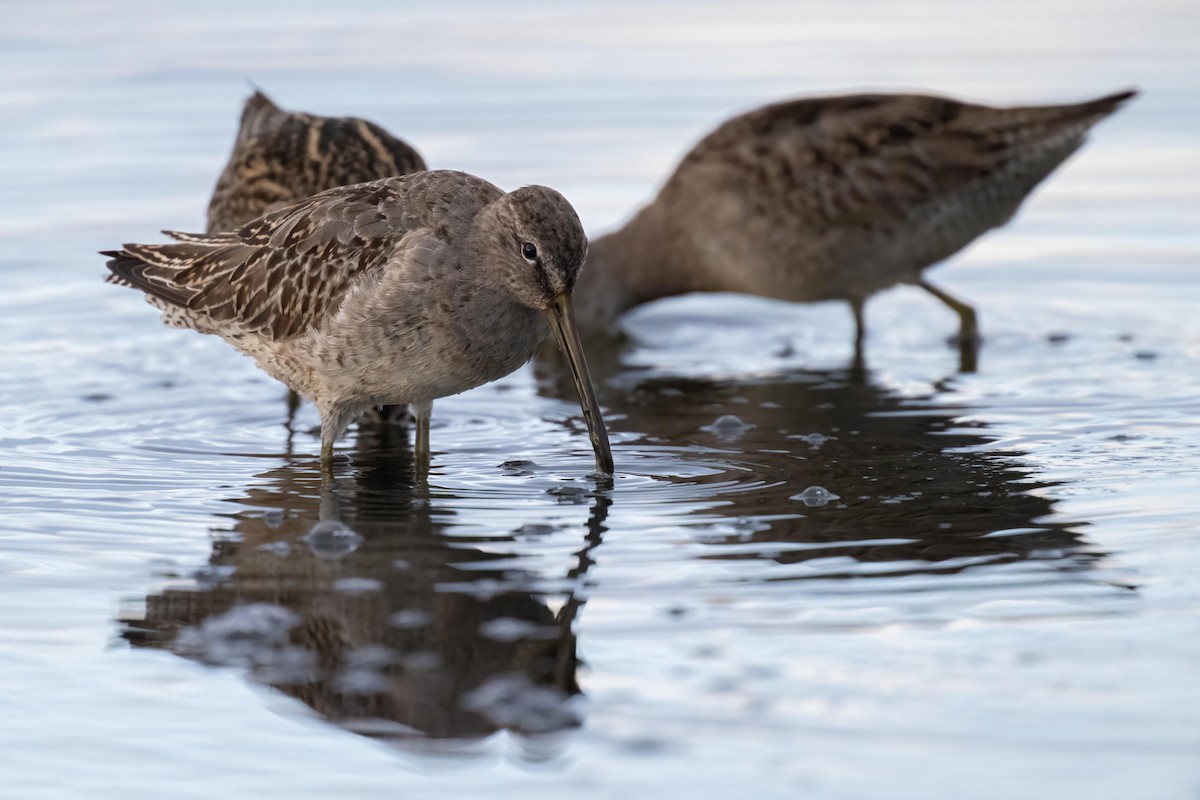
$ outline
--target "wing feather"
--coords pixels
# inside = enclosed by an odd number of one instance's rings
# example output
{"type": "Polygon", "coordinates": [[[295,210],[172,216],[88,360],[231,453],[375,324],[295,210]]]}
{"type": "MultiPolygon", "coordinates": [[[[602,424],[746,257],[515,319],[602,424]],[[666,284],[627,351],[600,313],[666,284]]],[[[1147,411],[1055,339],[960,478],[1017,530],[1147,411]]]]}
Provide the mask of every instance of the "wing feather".
{"type": "Polygon", "coordinates": [[[946,196],[1021,162],[1043,159],[1048,172],[1082,143],[1088,129],[1134,94],[1127,92],[1080,104],[1015,108],[993,108],[925,95],[859,95],[798,100],[767,106],[726,122],[700,141],[685,157],[663,191],[686,185],[692,172],[721,176],[724,186],[735,190],[749,182],[764,205],[772,203],[785,207],[790,216],[822,229],[899,218],[924,204],[946,196]]]}
{"type": "Polygon", "coordinates": [[[465,235],[476,212],[503,194],[492,184],[461,172],[436,171],[335,188],[251,222],[235,234],[183,234],[172,244],[126,244],[122,250],[106,253],[112,281],[139,289],[166,304],[180,307],[217,329],[256,333],[277,341],[298,336],[336,312],[352,285],[369,273],[383,270],[406,237],[418,231],[435,232],[443,238],[465,235]]]}

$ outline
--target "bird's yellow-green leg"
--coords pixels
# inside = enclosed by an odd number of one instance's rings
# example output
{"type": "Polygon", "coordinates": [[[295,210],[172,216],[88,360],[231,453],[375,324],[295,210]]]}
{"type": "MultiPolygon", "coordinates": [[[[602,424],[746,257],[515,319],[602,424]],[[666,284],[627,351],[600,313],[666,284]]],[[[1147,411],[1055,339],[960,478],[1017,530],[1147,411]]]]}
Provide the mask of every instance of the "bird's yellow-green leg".
{"type": "Polygon", "coordinates": [[[301,397],[297,392],[289,388],[287,394],[288,426],[291,427],[301,404],[301,397]]]}
{"type": "Polygon", "coordinates": [[[864,314],[865,300],[858,298],[849,300],[854,319],[855,327],[855,341],[854,345],[856,362],[862,362],[866,334],[864,314]]]}
{"type": "Polygon", "coordinates": [[[922,279],[917,284],[955,311],[960,316],[960,329],[958,339],[960,350],[960,371],[967,373],[975,372],[977,368],[977,354],[979,342],[978,317],[976,310],[971,306],[957,299],[922,279]]]}
{"type": "Polygon", "coordinates": [[[432,402],[411,404],[411,408],[414,414],[416,422],[414,450],[414,461],[417,474],[421,476],[427,476],[429,471],[431,459],[429,437],[429,430],[432,406],[432,402]]]}
{"type": "Polygon", "coordinates": [[[334,444],[336,440],[346,429],[358,410],[346,405],[318,406],[321,418],[321,462],[322,470],[327,476],[332,474],[334,457],[334,444]]]}
{"type": "Polygon", "coordinates": [[[923,279],[918,282],[918,285],[955,311],[960,316],[960,340],[965,341],[977,342],[979,338],[978,329],[977,313],[974,308],[966,303],[955,298],[923,279]]]}

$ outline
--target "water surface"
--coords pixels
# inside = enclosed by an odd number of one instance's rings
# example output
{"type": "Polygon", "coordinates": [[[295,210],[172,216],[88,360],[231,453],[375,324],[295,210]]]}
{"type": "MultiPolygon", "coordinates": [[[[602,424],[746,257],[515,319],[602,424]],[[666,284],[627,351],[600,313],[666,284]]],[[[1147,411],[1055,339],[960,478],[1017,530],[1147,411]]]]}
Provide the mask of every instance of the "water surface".
{"type": "Polygon", "coordinates": [[[9,798],[263,796],[563,797],[1194,797],[1200,786],[1200,600],[1196,484],[1200,438],[1200,155],[1195,12],[1185,3],[1023,3],[953,9],[936,4],[512,4],[428,8],[212,3],[175,4],[13,3],[0,41],[1,177],[0,596],[0,787],[9,798]],[[435,407],[433,475],[416,485],[405,430],[357,431],[339,443],[352,462],[322,487],[311,408],[288,429],[282,390],[218,340],[164,328],[134,293],[101,284],[99,249],[201,226],[208,192],[225,157],[248,77],[291,107],[367,116],[415,142],[433,166],[470,169],[506,187],[541,181],[563,190],[595,233],[608,229],[647,198],[685,147],[724,116],[787,95],[868,88],[934,90],[997,102],[1076,99],[1137,84],[1145,96],[1098,129],[1092,143],[1035,195],[1015,222],[931,274],[943,287],[979,305],[986,342],[975,374],[960,373],[951,314],[916,290],[894,290],[870,304],[866,365],[852,364],[850,313],[839,305],[797,306],[729,296],[679,298],[639,310],[625,322],[626,341],[590,352],[621,472],[611,488],[586,480],[592,457],[569,385],[552,358],[435,407]]]}

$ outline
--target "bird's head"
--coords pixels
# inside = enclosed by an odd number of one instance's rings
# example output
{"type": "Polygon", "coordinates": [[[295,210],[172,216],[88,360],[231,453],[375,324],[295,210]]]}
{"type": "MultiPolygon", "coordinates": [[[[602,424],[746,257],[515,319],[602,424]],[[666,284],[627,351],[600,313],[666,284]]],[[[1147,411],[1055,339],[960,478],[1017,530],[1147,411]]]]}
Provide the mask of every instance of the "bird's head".
{"type": "Polygon", "coordinates": [[[568,201],[555,190],[540,186],[527,186],[503,195],[482,212],[476,222],[476,256],[485,261],[485,267],[494,273],[496,280],[521,304],[540,311],[547,311],[560,295],[570,295],[587,253],[587,239],[577,214],[568,201]]]}

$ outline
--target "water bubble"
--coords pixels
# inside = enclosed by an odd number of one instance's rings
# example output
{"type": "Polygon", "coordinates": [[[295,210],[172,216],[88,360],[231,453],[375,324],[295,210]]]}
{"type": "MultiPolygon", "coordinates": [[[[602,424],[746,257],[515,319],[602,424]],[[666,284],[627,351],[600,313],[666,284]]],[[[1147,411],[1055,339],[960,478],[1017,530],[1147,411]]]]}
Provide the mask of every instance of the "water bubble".
{"type": "Polygon", "coordinates": [[[362,537],[354,531],[337,520],[324,520],[315,524],[308,533],[306,539],[309,546],[314,555],[324,560],[338,560],[355,551],[361,546],[362,537]]]}
{"type": "Polygon", "coordinates": [[[428,625],[432,618],[430,614],[422,610],[416,609],[405,609],[391,614],[388,619],[388,623],[393,627],[404,629],[415,629],[428,625]]]}
{"type": "Polygon", "coordinates": [[[721,415],[710,425],[702,427],[701,430],[712,433],[722,440],[731,440],[739,438],[747,432],[755,427],[753,424],[747,423],[735,415],[721,415]]]}
{"type": "Polygon", "coordinates": [[[810,445],[811,449],[816,449],[832,438],[816,432],[814,433],[801,435],[792,435],[787,438],[802,441],[810,445]]]}
{"type": "Polygon", "coordinates": [[[285,540],[278,540],[280,541],[269,542],[259,545],[257,549],[262,552],[267,553],[281,557],[287,557],[291,552],[291,544],[285,540]]]}
{"type": "Polygon", "coordinates": [[[301,622],[300,617],[291,610],[275,604],[258,603],[235,606],[224,613],[209,617],[196,627],[183,628],[177,637],[175,648],[182,655],[215,665],[250,667],[284,667],[287,661],[297,661],[290,643],[291,630],[301,622]]]}
{"type": "Polygon", "coordinates": [[[407,738],[424,737],[424,733],[418,729],[393,720],[375,717],[345,719],[338,722],[340,726],[352,732],[371,737],[407,738]]]}
{"type": "Polygon", "coordinates": [[[554,638],[556,631],[552,626],[544,626],[525,620],[509,617],[499,617],[485,622],[479,626],[480,635],[497,641],[510,642],[528,639],[537,639],[554,638]]]}
{"type": "Polygon", "coordinates": [[[284,512],[280,509],[269,509],[263,513],[263,521],[269,528],[278,528],[284,521],[284,512]]]}
{"type": "Polygon", "coordinates": [[[800,493],[793,496],[789,499],[801,501],[808,507],[820,507],[840,498],[839,496],[820,486],[810,486],[800,493]]]}
{"type": "Polygon", "coordinates": [[[742,541],[748,541],[752,540],[755,534],[764,531],[771,530],[771,525],[764,521],[750,517],[742,517],[736,518],[733,529],[737,537],[742,541]]]}
{"type": "Polygon", "coordinates": [[[381,582],[375,579],[363,577],[345,577],[334,582],[333,586],[333,590],[340,593],[354,595],[359,595],[381,591],[383,589],[381,582]]]}
{"type": "Polygon", "coordinates": [[[538,685],[522,674],[510,673],[495,676],[477,688],[463,696],[462,704],[465,709],[482,715],[499,727],[518,730],[528,733],[547,733],[580,724],[581,716],[566,694],[554,687],[538,685]]]}
{"type": "Polygon", "coordinates": [[[346,655],[347,666],[377,669],[381,669],[399,662],[398,654],[390,648],[380,644],[371,644],[355,649],[346,655]]]}
{"type": "Polygon", "coordinates": [[[364,646],[347,654],[341,671],[334,680],[334,689],[342,694],[353,695],[363,695],[382,694],[389,690],[390,684],[384,670],[399,660],[396,652],[385,646],[376,644],[364,646]]]}
{"type": "Polygon", "coordinates": [[[485,602],[503,593],[506,589],[505,585],[500,581],[492,578],[482,578],[466,585],[465,592],[476,599],[485,602]]]}
{"type": "Polygon", "coordinates": [[[560,503],[582,504],[585,503],[590,492],[587,488],[568,484],[564,484],[548,489],[547,493],[557,498],[560,503]]]}
{"type": "Polygon", "coordinates": [[[527,523],[513,530],[513,535],[524,537],[539,537],[548,535],[557,531],[561,526],[543,523],[527,523]]]}

